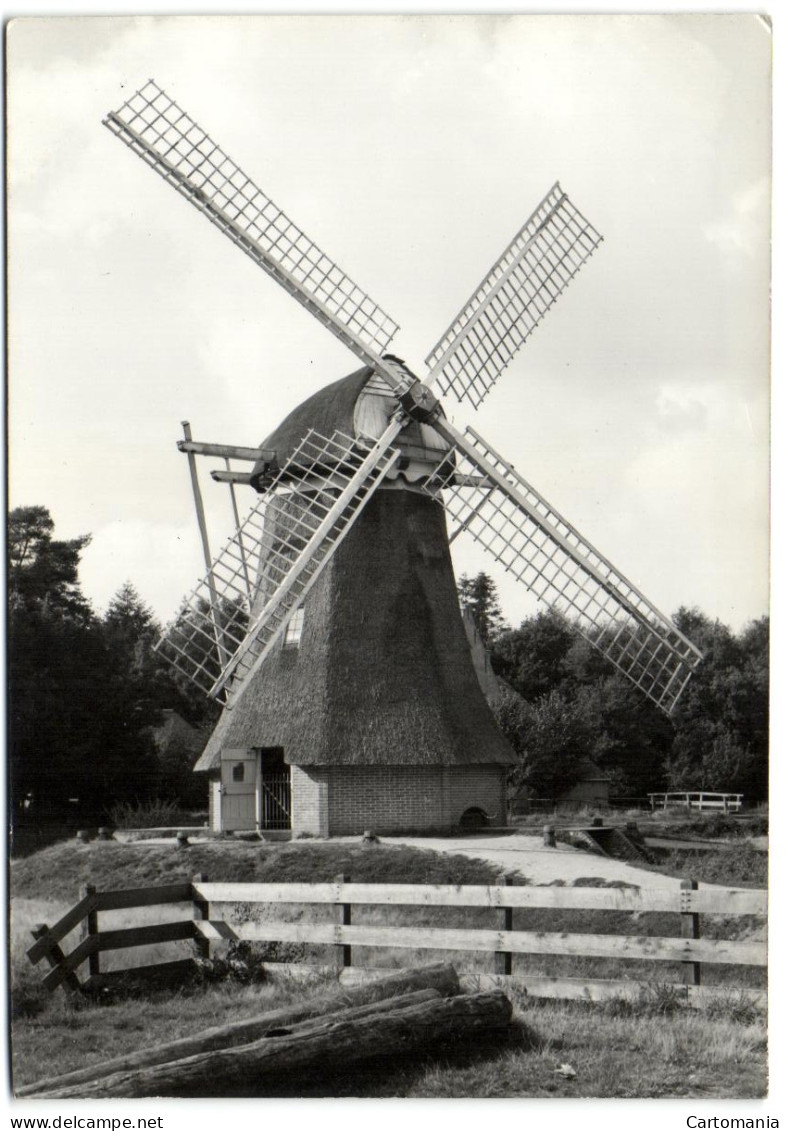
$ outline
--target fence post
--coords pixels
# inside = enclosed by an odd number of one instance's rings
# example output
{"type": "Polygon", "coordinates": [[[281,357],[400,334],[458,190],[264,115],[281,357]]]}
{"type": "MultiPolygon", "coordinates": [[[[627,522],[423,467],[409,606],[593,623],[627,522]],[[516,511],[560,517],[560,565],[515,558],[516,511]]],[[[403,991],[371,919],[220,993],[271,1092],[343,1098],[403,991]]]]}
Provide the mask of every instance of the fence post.
{"type": "MultiPolygon", "coordinates": [[[[193,919],[197,921],[203,921],[210,919],[210,906],[208,902],[199,898],[195,898],[193,892],[193,919]]],[[[195,944],[199,957],[207,960],[211,958],[211,944],[209,940],[201,937],[195,938],[195,944]]],[[[192,879],[192,883],[203,883],[208,882],[208,875],[203,873],[196,873],[192,879]]]]}
{"type": "MultiPolygon", "coordinates": [[[[98,927],[98,913],[95,909],[88,912],[85,922],[84,937],[96,936],[99,932],[98,927]]],[[[100,974],[100,956],[98,952],[90,954],[88,961],[89,969],[89,975],[91,976],[100,974]]],[[[96,889],[94,885],[88,884],[83,887],[82,892],[82,897],[89,897],[95,895],[96,889]]]]}
{"type": "MultiPolygon", "coordinates": [[[[512,954],[508,951],[497,951],[494,956],[494,973],[500,975],[510,975],[512,971],[512,954]]],[[[497,926],[500,931],[507,932],[512,931],[513,921],[513,909],[509,907],[499,908],[497,917],[498,921],[497,926]]],[[[500,887],[512,887],[512,878],[503,873],[497,876],[496,885],[500,887]]]]}
{"type": "MultiPolygon", "coordinates": [[[[696,880],[683,879],[681,883],[681,937],[685,939],[700,939],[700,914],[686,909],[692,904],[686,893],[698,890],[698,884],[696,880]]],[[[701,964],[697,962],[684,963],[685,980],[687,984],[697,986],[701,985],[701,964]]]]}
{"type": "MultiPolygon", "coordinates": [[[[49,966],[53,969],[59,968],[65,961],[64,952],[58,943],[53,943],[46,952],[44,957],[49,966]]],[[[81,984],[77,975],[73,970],[69,970],[66,974],[62,984],[68,993],[81,992],[81,984]]],[[[36,941],[50,932],[47,923],[39,923],[30,931],[36,941]]]]}
{"type": "MultiPolygon", "coordinates": [[[[341,943],[336,946],[336,963],[338,970],[352,966],[351,945],[341,943]]],[[[350,925],[351,921],[351,904],[339,903],[336,906],[336,923],[341,926],[350,925]]],[[[341,884],[348,883],[350,879],[344,872],[334,876],[334,882],[341,884]]]]}

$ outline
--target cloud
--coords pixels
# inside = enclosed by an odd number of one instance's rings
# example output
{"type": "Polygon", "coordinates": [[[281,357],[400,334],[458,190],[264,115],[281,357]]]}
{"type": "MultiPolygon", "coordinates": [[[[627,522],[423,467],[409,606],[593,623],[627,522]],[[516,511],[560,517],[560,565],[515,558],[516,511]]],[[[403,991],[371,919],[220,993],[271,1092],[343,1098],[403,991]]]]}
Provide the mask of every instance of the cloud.
{"type": "Polygon", "coordinates": [[[638,501],[640,556],[646,561],[663,562],[658,588],[670,610],[682,603],[697,605],[737,628],[768,605],[769,474],[767,392],[748,401],[731,390],[706,381],[686,384],[664,386],[659,395],[659,412],[671,417],[674,425],[662,435],[657,428],[626,467],[618,493],[621,508],[638,501]]]}
{"type": "Polygon", "coordinates": [[[706,239],[715,246],[726,256],[739,258],[744,255],[751,259],[767,253],[770,206],[770,180],[766,176],[749,185],[746,189],[733,194],[727,215],[703,226],[703,233],[706,239]]]}
{"type": "Polygon", "coordinates": [[[659,390],[656,402],[658,413],[658,421],[665,427],[672,430],[676,434],[680,431],[704,429],[709,417],[709,405],[705,404],[706,396],[700,394],[700,390],[676,384],[662,386],[659,390]]]}

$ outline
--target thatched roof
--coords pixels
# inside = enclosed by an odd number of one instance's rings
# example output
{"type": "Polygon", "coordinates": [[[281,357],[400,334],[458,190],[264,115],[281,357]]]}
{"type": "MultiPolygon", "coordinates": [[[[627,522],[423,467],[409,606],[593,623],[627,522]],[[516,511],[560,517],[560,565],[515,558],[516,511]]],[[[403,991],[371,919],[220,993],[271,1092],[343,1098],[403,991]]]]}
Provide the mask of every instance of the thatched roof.
{"type": "Polygon", "coordinates": [[[165,753],[174,742],[178,742],[187,750],[193,750],[196,754],[200,751],[204,741],[204,735],[195,727],[186,720],[174,709],[167,708],[162,710],[162,721],[158,726],[150,728],[151,736],[157,749],[160,754],[165,753]]]}
{"type": "Polygon", "coordinates": [[[493,706],[502,696],[502,685],[507,686],[494,672],[491,665],[490,652],[484,643],[479,633],[471,610],[467,609],[462,612],[463,623],[469,646],[475,671],[482,690],[488,702],[493,706]]]}
{"type": "MultiPolygon", "coordinates": [[[[275,466],[281,468],[312,428],[328,439],[337,431],[353,438],[364,437],[376,439],[384,432],[398,402],[389,386],[367,366],[326,386],[296,407],[274,431],[261,442],[260,447],[275,454],[275,466]]],[[[408,481],[425,477],[448,451],[449,445],[429,424],[410,421],[401,432],[396,443],[404,457],[392,477],[399,475],[408,481]]],[[[259,491],[267,488],[266,476],[273,469],[259,460],[253,467],[250,478],[251,485],[259,491]]]]}
{"type": "Polygon", "coordinates": [[[576,776],[577,782],[602,781],[611,781],[611,775],[607,773],[590,758],[583,758],[579,763],[576,776]]]}
{"type": "Polygon", "coordinates": [[[216,770],[222,747],[283,746],[286,762],[299,765],[410,765],[511,764],[517,759],[495,722],[476,677],[460,614],[442,506],[430,498],[395,488],[380,488],[339,547],[306,602],[302,639],[298,649],[275,648],[232,710],[224,713],[195,769],[216,770]]]}
{"type": "Polygon", "coordinates": [[[473,615],[469,609],[462,614],[464,627],[469,644],[473,664],[479,683],[489,705],[493,710],[504,704],[520,704],[526,707],[526,700],[503,678],[494,672],[491,663],[490,652],[482,640],[476,626],[473,615]]]}
{"type": "MultiPolygon", "coordinates": [[[[504,679],[493,671],[490,660],[490,652],[481,639],[470,609],[462,613],[464,626],[469,644],[476,676],[489,704],[493,709],[502,704],[512,703],[527,706],[527,700],[504,679]]],[[[578,763],[574,786],[583,782],[604,781],[609,782],[611,777],[589,758],[584,758],[578,763]]],[[[526,789],[516,792],[516,797],[527,794],[530,790],[526,789]]]]}
{"type": "MultiPolygon", "coordinates": [[[[276,451],[277,463],[282,466],[311,428],[329,438],[337,430],[349,435],[354,435],[354,411],[357,400],[373,371],[367,366],[347,376],[324,387],[295,408],[282,422],[259,446],[264,449],[276,451]]],[[[253,480],[265,467],[262,463],[255,463],[252,473],[253,480]]]]}

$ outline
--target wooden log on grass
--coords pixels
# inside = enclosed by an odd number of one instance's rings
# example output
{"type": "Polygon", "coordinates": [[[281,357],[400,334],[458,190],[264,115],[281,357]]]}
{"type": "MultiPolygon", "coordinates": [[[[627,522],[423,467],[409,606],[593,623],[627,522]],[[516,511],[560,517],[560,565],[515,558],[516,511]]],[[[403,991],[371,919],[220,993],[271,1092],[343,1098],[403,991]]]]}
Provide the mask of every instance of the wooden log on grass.
{"type": "Polygon", "coordinates": [[[317,996],[226,1025],[214,1027],[190,1036],[150,1047],[56,1077],[46,1078],[16,1090],[16,1096],[48,1095],[52,1090],[83,1084],[111,1074],[126,1072],[211,1051],[249,1043],[273,1028],[291,1027],[309,1018],[388,999],[429,988],[445,998],[460,994],[459,979],[454,967],[447,963],[435,963],[424,967],[407,969],[385,977],[334,993],[317,996]]]}
{"type": "Polygon", "coordinates": [[[429,991],[430,1001],[421,993],[311,1019],[290,1027],[281,1026],[253,1042],[209,1052],[132,1071],[116,1073],[82,1084],[48,1091],[45,1098],[136,1098],[149,1096],[212,1097],[275,1095],[283,1080],[296,1080],[303,1074],[324,1074],[372,1059],[413,1055],[461,1039],[468,1042],[483,1034],[505,1031],[511,1019],[511,1003],[501,991],[443,998],[429,991]]]}

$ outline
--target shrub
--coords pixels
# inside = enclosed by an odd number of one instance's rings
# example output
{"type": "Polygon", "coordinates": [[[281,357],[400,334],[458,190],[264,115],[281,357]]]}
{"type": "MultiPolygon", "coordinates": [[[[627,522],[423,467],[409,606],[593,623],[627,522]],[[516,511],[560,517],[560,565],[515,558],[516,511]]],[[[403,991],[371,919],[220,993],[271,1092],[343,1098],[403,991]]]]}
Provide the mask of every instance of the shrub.
{"type": "Polygon", "coordinates": [[[766,811],[760,810],[737,816],[720,812],[708,813],[673,820],[667,833],[678,836],[694,836],[736,840],[756,836],[764,836],[768,834],[768,815],[766,811]]]}
{"type": "Polygon", "coordinates": [[[602,1006],[604,1013],[611,1017],[669,1016],[688,1008],[686,998],[683,990],[671,984],[655,982],[641,985],[637,997],[619,996],[606,1000],[602,1006]]]}
{"type": "Polygon", "coordinates": [[[750,1025],[762,1018],[763,1012],[747,993],[741,991],[737,996],[733,997],[717,995],[706,999],[703,1008],[705,1015],[713,1020],[723,1020],[742,1025],[750,1025]]]}
{"type": "Polygon", "coordinates": [[[14,971],[9,995],[10,1015],[12,1021],[18,1018],[27,1017],[33,1017],[40,1013],[47,1007],[50,997],[49,991],[45,988],[38,972],[32,972],[28,975],[24,974],[20,977],[18,971],[14,971]]]}
{"type": "Polygon", "coordinates": [[[150,801],[122,802],[114,804],[107,813],[114,828],[158,828],[189,824],[189,815],[183,812],[174,801],[155,799],[150,801]]]}

